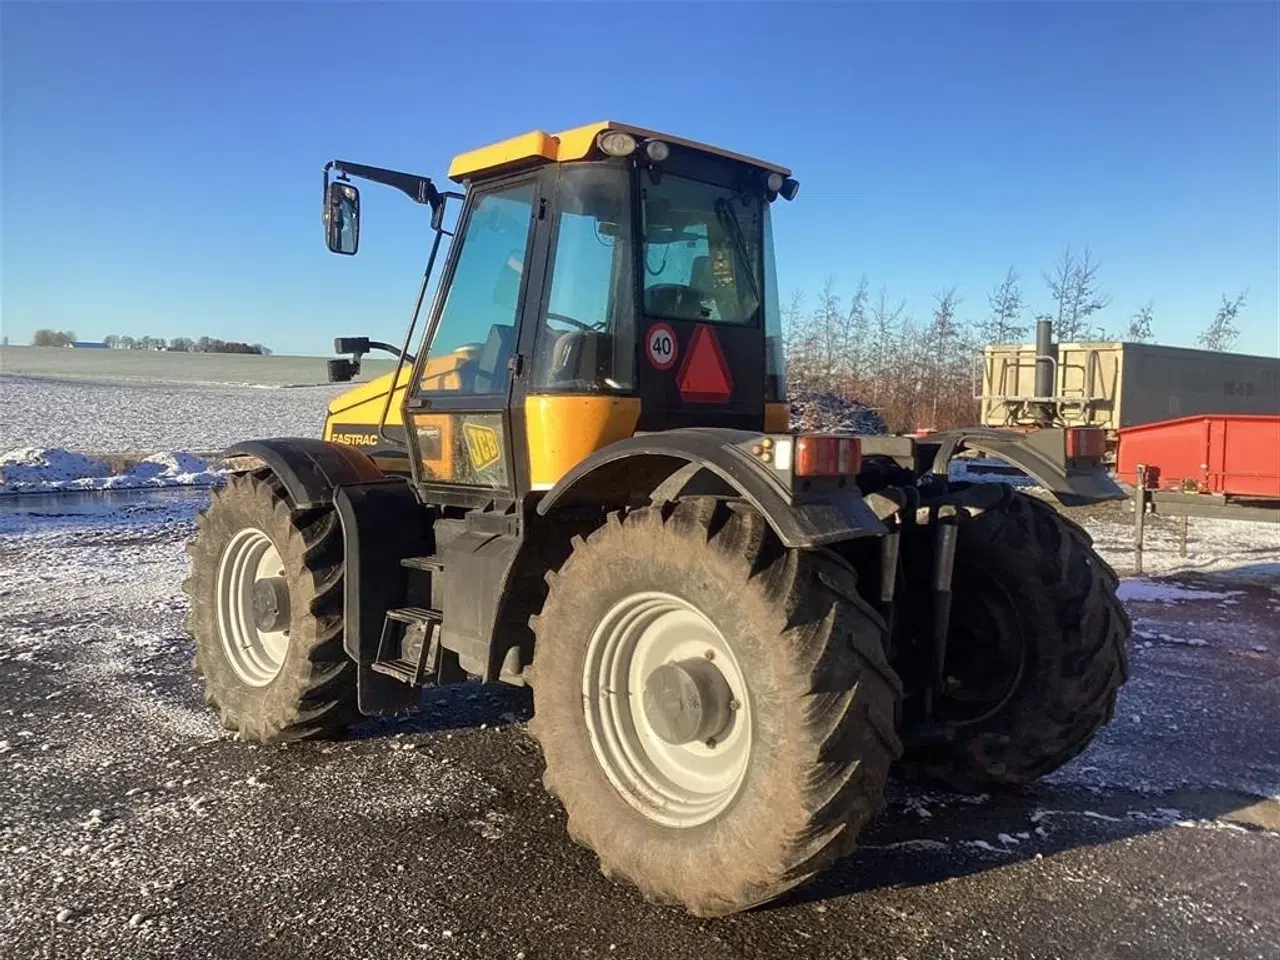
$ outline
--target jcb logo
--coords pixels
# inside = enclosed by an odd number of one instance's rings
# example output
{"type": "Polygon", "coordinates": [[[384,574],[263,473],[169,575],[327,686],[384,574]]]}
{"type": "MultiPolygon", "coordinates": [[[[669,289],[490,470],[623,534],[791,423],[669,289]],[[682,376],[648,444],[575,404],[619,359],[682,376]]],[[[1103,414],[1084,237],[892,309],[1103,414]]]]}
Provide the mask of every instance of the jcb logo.
{"type": "Polygon", "coordinates": [[[360,446],[375,446],[378,441],[377,433],[365,433],[347,432],[339,433],[335,431],[331,436],[331,441],[342,444],[360,446]]]}
{"type": "Polygon", "coordinates": [[[485,469],[498,461],[500,457],[500,450],[496,431],[492,428],[472,423],[466,423],[463,428],[466,442],[472,463],[473,468],[478,471],[485,469]]]}

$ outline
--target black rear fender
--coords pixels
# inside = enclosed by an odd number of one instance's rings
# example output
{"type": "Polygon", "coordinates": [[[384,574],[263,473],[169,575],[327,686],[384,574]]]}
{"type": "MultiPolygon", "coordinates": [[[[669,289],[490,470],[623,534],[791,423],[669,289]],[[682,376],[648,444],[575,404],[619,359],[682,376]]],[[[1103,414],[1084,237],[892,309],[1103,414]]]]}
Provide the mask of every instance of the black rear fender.
{"type": "Polygon", "coordinates": [[[952,459],[961,451],[970,450],[1006,461],[1035,480],[1065,506],[1075,506],[1127,498],[1125,492],[1108,473],[1100,460],[1092,458],[1071,458],[1067,456],[1067,430],[1058,428],[1044,428],[1026,432],[1013,430],[989,429],[956,430],[930,435],[916,447],[920,471],[946,476],[952,459]]]}
{"type": "Polygon", "coordinates": [[[719,496],[745,500],[764,516],[785,546],[792,548],[813,548],[864,536],[885,534],[886,530],[849,478],[848,485],[794,490],[788,473],[774,469],[749,454],[746,448],[761,438],[759,433],[719,428],[686,428],[632,437],[603,448],[573,467],[537,504],[540,516],[568,506],[626,507],[673,500],[683,496],[719,496]]]}

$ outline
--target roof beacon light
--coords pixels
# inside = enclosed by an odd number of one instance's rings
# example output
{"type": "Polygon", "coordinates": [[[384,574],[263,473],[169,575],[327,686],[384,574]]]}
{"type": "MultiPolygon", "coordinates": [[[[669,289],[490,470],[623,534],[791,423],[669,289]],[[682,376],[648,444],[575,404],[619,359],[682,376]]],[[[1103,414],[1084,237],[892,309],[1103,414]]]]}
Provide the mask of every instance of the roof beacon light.
{"type": "Polygon", "coordinates": [[[784,179],[783,175],[777,172],[772,172],[768,175],[766,183],[768,190],[773,194],[779,193],[782,189],[784,185],[784,179]]]}
{"type": "Polygon", "coordinates": [[[610,156],[617,157],[625,157],[633,153],[637,147],[636,139],[630,134],[622,131],[612,130],[605,130],[599,136],[597,142],[601,151],[610,156]]]}
{"type": "Polygon", "coordinates": [[[786,178],[782,183],[779,192],[782,197],[788,201],[793,201],[798,193],[799,185],[798,181],[793,178],[786,178]]]}
{"type": "Polygon", "coordinates": [[[654,163],[662,163],[666,161],[670,154],[670,149],[667,143],[663,141],[654,139],[646,142],[645,147],[645,151],[650,161],[654,163]]]}

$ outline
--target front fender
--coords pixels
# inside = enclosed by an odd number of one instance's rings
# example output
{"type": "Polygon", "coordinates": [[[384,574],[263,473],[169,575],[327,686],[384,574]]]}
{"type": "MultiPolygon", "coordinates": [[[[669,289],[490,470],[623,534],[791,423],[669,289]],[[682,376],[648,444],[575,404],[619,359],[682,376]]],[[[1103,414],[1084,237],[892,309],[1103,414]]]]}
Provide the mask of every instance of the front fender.
{"type": "Polygon", "coordinates": [[[333,504],[337,487],[383,480],[385,476],[368,456],[349,446],[312,438],[274,438],[237,443],[225,452],[226,457],[249,457],[264,464],[279,478],[296,510],[309,509],[333,504]]]}
{"type": "Polygon", "coordinates": [[[558,507],[585,504],[619,507],[672,500],[682,495],[717,495],[743,498],[765,517],[784,545],[790,548],[813,548],[848,539],[888,532],[854,486],[818,491],[794,492],[780,474],[746,452],[761,436],[753,432],[715,428],[686,428],[636,436],[610,444],[578,463],[538,502],[537,511],[544,516],[558,507]]]}

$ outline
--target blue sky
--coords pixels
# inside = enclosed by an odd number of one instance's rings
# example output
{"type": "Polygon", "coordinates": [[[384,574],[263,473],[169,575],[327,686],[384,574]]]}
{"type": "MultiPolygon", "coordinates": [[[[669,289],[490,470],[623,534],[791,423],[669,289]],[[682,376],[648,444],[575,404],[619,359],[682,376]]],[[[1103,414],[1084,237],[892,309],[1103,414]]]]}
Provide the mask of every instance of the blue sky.
{"type": "Polygon", "coordinates": [[[321,165],[333,156],[429,174],[441,182],[452,154],[530,129],[556,130],[605,117],[641,124],[788,164],[803,183],[798,201],[774,211],[781,288],[816,291],[829,275],[847,292],[863,273],[925,316],[935,290],[958,285],[964,316],[984,312],[987,291],[1013,263],[1035,308],[1047,305],[1041,275],[1065,245],[1092,246],[1113,301],[1105,318],[1112,329],[1151,298],[1160,342],[1190,345],[1224,294],[1249,287],[1238,350],[1280,354],[1277,320],[1278,8],[1276,4],[630,4],[5,4],[2,27],[2,334],[22,344],[38,326],[71,327],[84,339],[115,333],[213,336],[263,342],[280,352],[326,353],[332,336],[363,334],[395,340],[403,329],[430,238],[424,210],[384,187],[365,189],[360,256],[338,259],[324,249],[319,216],[321,165]]]}

